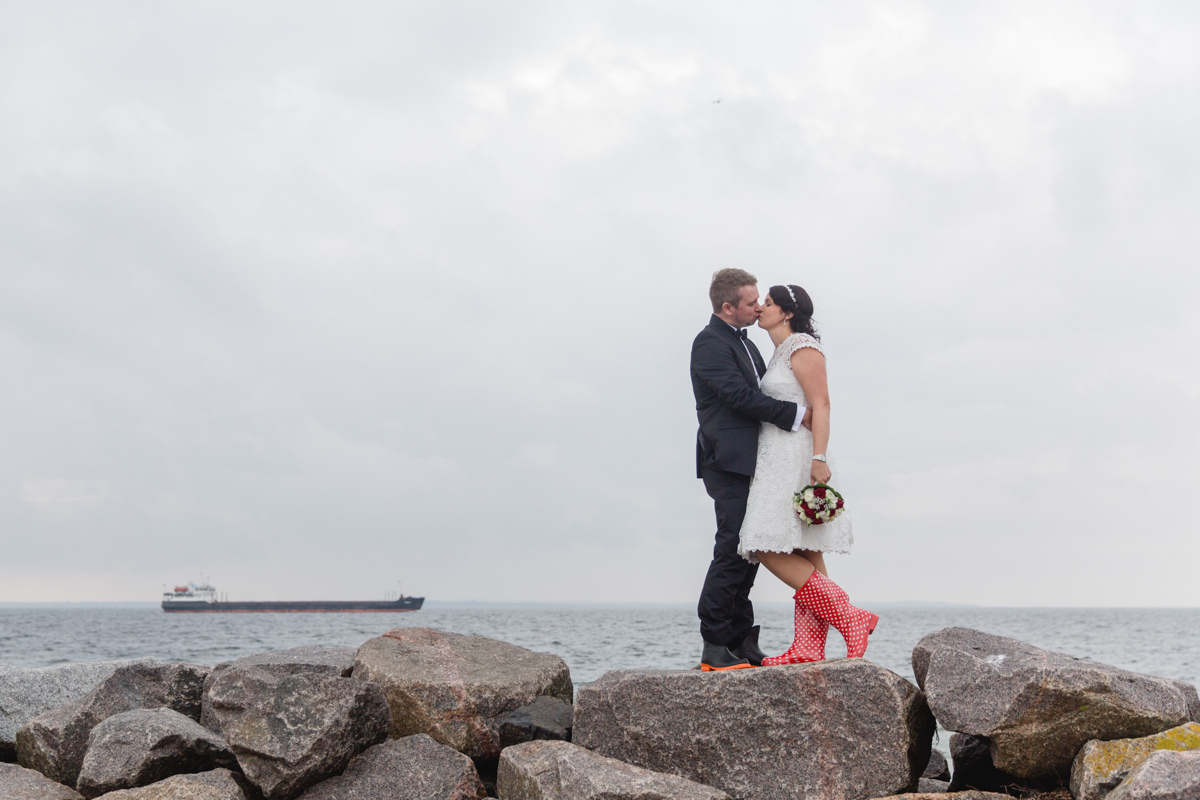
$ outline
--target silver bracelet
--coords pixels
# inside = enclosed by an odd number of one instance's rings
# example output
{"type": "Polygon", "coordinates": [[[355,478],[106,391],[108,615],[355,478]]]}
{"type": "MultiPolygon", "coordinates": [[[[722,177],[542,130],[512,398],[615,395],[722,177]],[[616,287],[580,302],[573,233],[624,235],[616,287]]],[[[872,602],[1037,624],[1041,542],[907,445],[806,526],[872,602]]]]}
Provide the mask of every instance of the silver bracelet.
{"type": "Polygon", "coordinates": [[[811,459],[815,461],[819,461],[827,463],[826,455],[822,454],[815,454],[811,459]]]}

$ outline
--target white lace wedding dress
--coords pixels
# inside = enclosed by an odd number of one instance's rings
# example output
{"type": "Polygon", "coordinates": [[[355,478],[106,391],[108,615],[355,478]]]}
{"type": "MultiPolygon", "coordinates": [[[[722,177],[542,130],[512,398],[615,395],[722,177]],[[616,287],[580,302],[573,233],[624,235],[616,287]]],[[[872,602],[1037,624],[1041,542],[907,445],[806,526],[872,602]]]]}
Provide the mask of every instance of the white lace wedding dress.
{"type": "MultiPolygon", "coordinates": [[[[811,526],[799,518],[792,505],[794,492],[809,483],[813,445],[812,432],[802,427],[796,432],[785,431],[770,423],[763,423],[759,434],[756,467],[749,492],[747,511],[740,532],[739,554],[755,564],[754,551],[790,552],[799,549],[828,552],[848,553],[853,542],[852,526],[848,507],[835,519],[822,525],[811,526]]],[[[761,382],[761,390],[771,397],[807,405],[804,394],[791,366],[791,356],[800,348],[811,347],[823,353],[820,344],[809,334],[795,333],[784,340],[776,349],[761,382]]],[[[841,491],[837,471],[831,459],[829,464],[832,474],[828,484],[841,491]]]]}

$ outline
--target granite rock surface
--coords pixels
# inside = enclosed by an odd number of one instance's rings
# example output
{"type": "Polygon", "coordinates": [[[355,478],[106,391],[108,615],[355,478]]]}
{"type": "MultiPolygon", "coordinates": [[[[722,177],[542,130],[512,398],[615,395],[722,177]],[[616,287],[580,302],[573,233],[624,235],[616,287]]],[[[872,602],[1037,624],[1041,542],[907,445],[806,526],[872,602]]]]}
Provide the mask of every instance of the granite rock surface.
{"type": "Polygon", "coordinates": [[[351,647],[303,646],[284,650],[259,653],[217,664],[208,679],[210,683],[222,671],[233,668],[256,668],[279,675],[298,674],[317,674],[332,677],[349,677],[353,669],[356,649],[351,647]]]}
{"type": "Polygon", "coordinates": [[[571,703],[573,690],[568,667],[561,658],[480,636],[459,635],[428,628],[396,628],[363,644],[357,651],[353,676],[357,679],[376,682],[385,688],[392,715],[390,737],[397,738],[423,733],[473,758],[494,763],[500,752],[500,721],[510,713],[544,695],[571,703]]]}
{"type": "Polygon", "coordinates": [[[825,800],[860,800],[914,790],[930,758],[934,721],[919,689],[896,674],[860,658],[797,665],[717,672],[638,670],[617,670],[581,687],[575,707],[572,741],[603,755],[660,772],[675,774],[724,791],[740,800],[784,800],[819,796],[825,800]]]}
{"type": "Polygon", "coordinates": [[[678,776],[640,768],[615,759],[604,757],[571,743],[555,740],[538,740],[506,748],[501,755],[498,769],[497,794],[499,800],[639,800],[729,800],[729,794],[678,776]]]}
{"type": "Polygon", "coordinates": [[[946,793],[950,791],[950,785],[949,781],[922,777],[918,780],[917,794],[927,794],[946,793]]]}
{"type": "Polygon", "coordinates": [[[72,788],[50,780],[39,772],[9,763],[0,763],[0,797],[4,800],[83,800],[82,796],[72,788]]]}
{"type": "Polygon", "coordinates": [[[119,667],[82,698],[35,717],[19,729],[17,735],[18,760],[24,766],[36,769],[53,780],[71,786],[75,785],[93,727],[112,716],[135,709],[169,708],[194,719],[199,718],[201,693],[209,668],[182,663],[162,664],[135,663],[119,667]]]}
{"type": "Polygon", "coordinates": [[[343,771],[356,755],[387,738],[391,715],[383,688],[371,682],[306,673],[280,675],[253,668],[224,670],[206,689],[202,724],[222,736],[234,753],[244,774],[269,800],[290,800],[312,785],[343,771]]]}
{"type": "Polygon", "coordinates": [[[1128,775],[1107,797],[1111,800],[1200,800],[1200,752],[1189,752],[1165,750],[1153,754],[1132,770],[1128,775]]]}
{"type": "Polygon", "coordinates": [[[167,708],[133,710],[109,717],[92,730],[77,784],[79,792],[90,799],[112,791],[148,785],[176,774],[204,772],[219,768],[238,769],[237,760],[225,741],[189,717],[167,708]]]}
{"type": "Polygon", "coordinates": [[[947,729],[989,739],[994,767],[1034,785],[1063,785],[1069,780],[1072,760],[1088,740],[1143,737],[1192,721],[1200,721],[1200,700],[1195,687],[1184,682],[1145,675],[1043,649],[1012,639],[965,628],[948,628],[924,637],[912,652],[913,671],[938,721],[947,729]]]}
{"type": "Polygon", "coordinates": [[[309,788],[299,800],[463,800],[480,800],[486,796],[486,791],[470,758],[424,734],[418,734],[374,745],[356,757],[341,775],[330,778],[309,788]]]}
{"type": "Polygon", "coordinates": [[[114,791],[102,796],[103,800],[256,800],[255,792],[246,790],[241,777],[225,768],[201,773],[173,776],[144,787],[114,791]]]}
{"type": "Polygon", "coordinates": [[[573,706],[556,698],[543,695],[537,698],[530,704],[514,710],[500,720],[500,744],[502,749],[514,745],[533,740],[556,740],[569,741],[573,724],[573,706]]]}
{"type": "Polygon", "coordinates": [[[1151,736],[1107,741],[1089,741],[1073,761],[1070,786],[1074,800],[1100,800],[1119,785],[1129,772],[1154,753],[1164,750],[1200,751],[1200,724],[1189,723],[1151,736]]]}
{"type": "Polygon", "coordinates": [[[135,663],[155,663],[150,658],[136,661],[113,661],[59,665],[39,668],[28,668],[0,665],[0,761],[16,761],[16,739],[16,731],[34,717],[58,707],[82,698],[119,667],[135,663]]]}

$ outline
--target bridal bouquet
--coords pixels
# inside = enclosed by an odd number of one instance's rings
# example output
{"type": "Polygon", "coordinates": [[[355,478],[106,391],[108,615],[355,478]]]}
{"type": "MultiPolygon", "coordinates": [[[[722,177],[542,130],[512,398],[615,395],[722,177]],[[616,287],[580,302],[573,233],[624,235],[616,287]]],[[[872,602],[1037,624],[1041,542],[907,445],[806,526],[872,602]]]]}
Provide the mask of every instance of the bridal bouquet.
{"type": "Polygon", "coordinates": [[[808,485],[793,495],[793,506],[797,514],[810,525],[821,525],[834,519],[844,511],[844,501],[841,495],[829,485],[825,484],[808,485]]]}

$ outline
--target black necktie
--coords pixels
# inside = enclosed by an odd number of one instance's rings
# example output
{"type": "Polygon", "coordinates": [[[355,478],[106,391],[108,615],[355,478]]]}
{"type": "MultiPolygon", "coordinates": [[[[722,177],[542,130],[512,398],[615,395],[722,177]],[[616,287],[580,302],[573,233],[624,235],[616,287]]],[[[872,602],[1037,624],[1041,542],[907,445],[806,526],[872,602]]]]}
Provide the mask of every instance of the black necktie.
{"type": "Polygon", "coordinates": [[[739,338],[744,340],[748,339],[748,332],[745,328],[737,330],[737,334],[739,338]]]}

